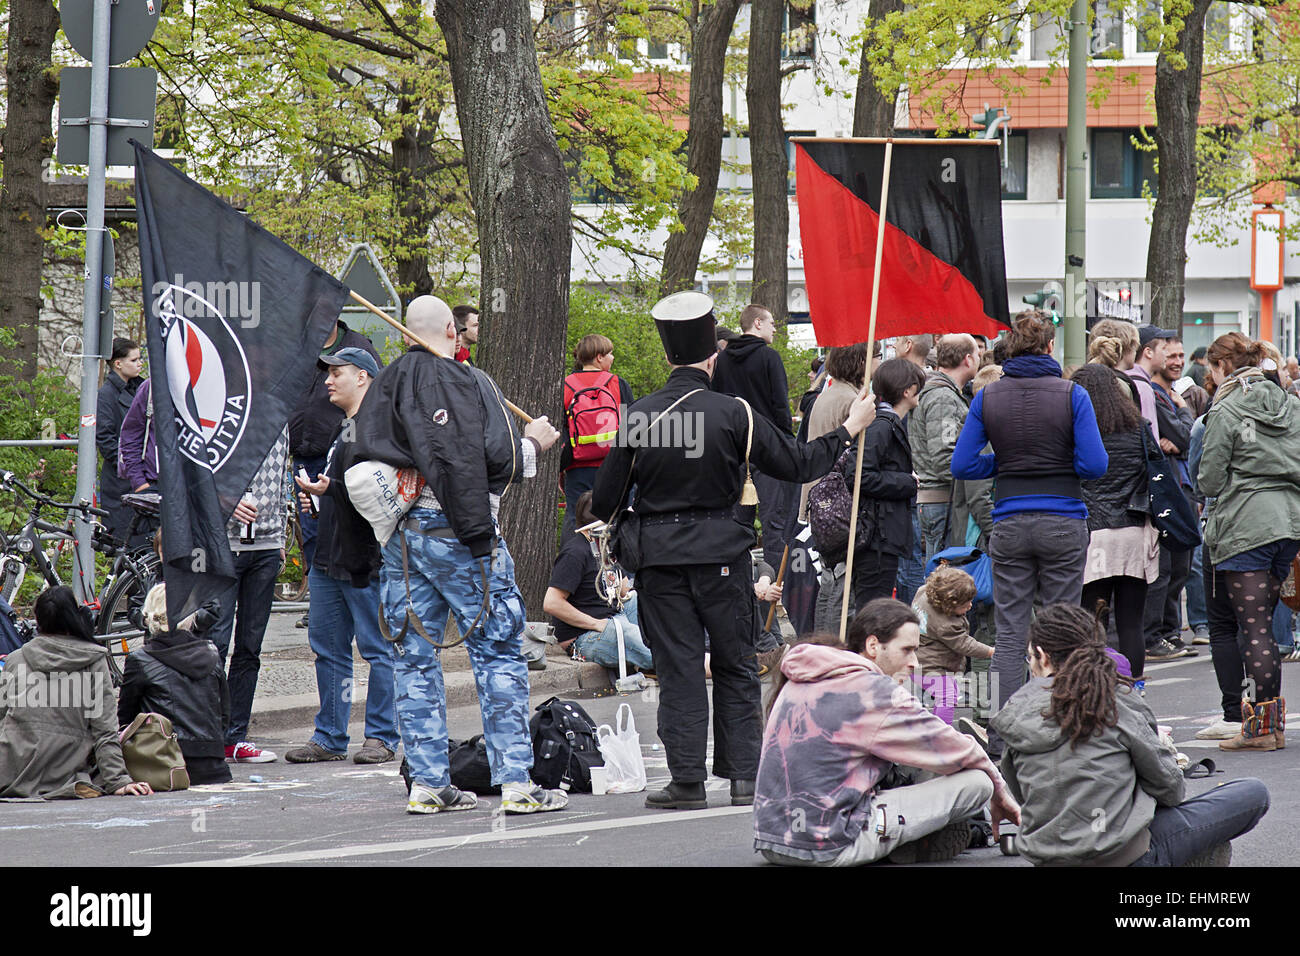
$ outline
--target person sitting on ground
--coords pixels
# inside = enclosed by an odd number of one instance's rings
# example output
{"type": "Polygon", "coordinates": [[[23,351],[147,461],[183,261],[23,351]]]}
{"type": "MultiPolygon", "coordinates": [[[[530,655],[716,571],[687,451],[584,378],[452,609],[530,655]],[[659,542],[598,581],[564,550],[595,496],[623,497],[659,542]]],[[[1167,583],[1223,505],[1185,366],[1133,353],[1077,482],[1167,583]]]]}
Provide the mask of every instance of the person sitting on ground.
{"type": "Polygon", "coordinates": [[[932,861],[953,858],[970,844],[970,817],[989,801],[994,828],[1003,820],[1019,823],[1020,811],[997,769],[973,738],[957,732],[928,712],[897,680],[916,669],[920,632],[917,616],[902,602],[880,597],[861,609],[848,627],[846,648],[823,638],[793,646],[783,657],[764,736],[754,800],[755,846],[769,862],[809,866],[851,866],[877,861],[888,855],[895,862],[932,861]],[[939,775],[915,785],[883,790],[880,784],[895,763],[939,775]]]}
{"type": "Polygon", "coordinates": [[[626,664],[641,670],[654,672],[653,657],[642,636],[637,615],[636,594],[627,578],[609,581],[610,588],[617,584],[623,603],[620,611],[603,599],[595,586],[601,572],[594,553],[591,532],[584,529],[597,521],[591,509],[592,492],[586,491],[576,500],[575,509],[578,529],[566,538],[557,556],[543,604],[543,611],[552,616],[558,644],[573,656],[609,668],[619,668],[618,630],[621,626],[626,664]]]}
{"type": "Polygon", "coordinates": [[[167,619],[165,585],[159,584],[150,589],[144,601],[143,619],[147,635],[144,648],[127,656],[118,705],[118,723],[124,728],[140,713],[157,713],[171,720],[192,785],[230,782],[232,775],[224,755],[224,729],[229,719],[230,701],[225,675],[214,645],[199,635],[217,615],[202,609],[171,628],[167,619]]]}
{"type": "Polygon", "coordinates": [[[958,695],[958,675],[965,673],[967,658],[992,659],[993,647],[981,642],[970,634],[968,617],[976,592],[975,580],[966,571],[941,564],[931,574],[913,599],[912,608],[920,622],[921,642],[916,655],[921,669],[921,689],[934,699],[934,713],[947,724],[952,724],[958,695]]]}
{"type": "Polygon", "coordinates": [[[1040,613],[1029,628],[1031,680],[1012,696],[991,723],[1007,744],[1001,768],[1014,796],[1022,803],[1023,820],[1016,844],[1022,856],[1035,865],[1151,866],[1226,865],[1231,853],[1227,842],[1252,829],[1269,807],[1268,791],[1259,779],[1235,779],[1185,801],[1185,783],[1174,752],[1159,740],[1155,718],[1145,702],[1117,672],[1096,616],[1075,605],[1053,604],[1040,613]]]}
{"type": "Polygon", "coordinates": [[[134,783],[126,768],[119,741],[112,682],[104,645],[95,639],[89,617],[66,585],[42,591],[35,603],[37,634],[31,641],[8,655],[0,672],[0,798],[90,798],[105,795],[147,795],[153,792],[148,783],[134,783]]]}

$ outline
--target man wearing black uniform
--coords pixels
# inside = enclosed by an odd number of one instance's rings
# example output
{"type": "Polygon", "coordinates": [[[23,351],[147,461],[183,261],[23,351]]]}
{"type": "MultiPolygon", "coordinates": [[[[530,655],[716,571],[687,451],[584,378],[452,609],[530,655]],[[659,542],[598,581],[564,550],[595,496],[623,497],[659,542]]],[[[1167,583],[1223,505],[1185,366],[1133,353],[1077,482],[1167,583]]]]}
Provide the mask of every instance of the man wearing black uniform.
{"type": "Polygon", "coordinates": [[[864,393],[855,400],[844,426],[804,445],[737,399],[709,390],[716,353],[712,299],[689,291],[661,299],[652,312],[673,371],[664,387],[631,405],[616,442],[596,475],[592,511],[606,521],[622,506],[628,487],[636,486],[635,510],[640,522],[641,565],[637,573],[641,630],[653,654],[660,685],[658,732],[664,745],[673,782],[647,797],[648,808],[697,809],[707,806],[705,790],[709,705],[704,673],[705,631],[710,639],[714,698],[714,774],[731,780],[731,805],[751,805],[761,741],[761,692],[754,647],[756,605],[750,572],[754,530],[734,518],[744,479],[747,442],[751,468],[786,482],[807,482],[825,475],[852,440],[874,417],[874,405],[864,393]]]}

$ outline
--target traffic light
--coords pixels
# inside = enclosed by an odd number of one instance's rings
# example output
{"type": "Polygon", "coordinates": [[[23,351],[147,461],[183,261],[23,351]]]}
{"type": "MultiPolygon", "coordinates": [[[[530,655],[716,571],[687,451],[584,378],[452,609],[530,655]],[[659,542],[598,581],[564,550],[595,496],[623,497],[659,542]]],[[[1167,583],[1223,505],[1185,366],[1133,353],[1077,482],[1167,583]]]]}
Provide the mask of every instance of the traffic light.
{"type": "Polygon", "coordinates": [[[1021,300],[1027,304],[1050,314],[1053,324],[1059,327],[1062,322],[1062,318],[1058,312],[1056,306],[1058,299],[1057,294],[1054,289],[1046,288],[1034,293],[1024,295],[1021,300]]]}

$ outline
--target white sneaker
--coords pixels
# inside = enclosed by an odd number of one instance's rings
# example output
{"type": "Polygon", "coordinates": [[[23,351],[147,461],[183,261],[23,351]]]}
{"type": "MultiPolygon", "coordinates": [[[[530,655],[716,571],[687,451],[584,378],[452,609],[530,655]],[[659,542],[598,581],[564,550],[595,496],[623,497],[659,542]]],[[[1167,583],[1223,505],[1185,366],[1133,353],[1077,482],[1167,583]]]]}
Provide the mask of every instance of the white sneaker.
{"type": "Polygon", "coordinates": [[[472,810],[477,807],[477,798],[474,793],[457,789],[453,785],[437,790],[418,783],[412,786],[408,799],[407,813],[416,814],[429,814],[441,812],[472,810]]]}
{"type": "Polygon", "coordinates": [[[1196,733],[1194,738],[1204,740],[1226,740],[1236,738],[1241,732],[1243,725],[1239,722],[1232,722],[1220,719],[1196,733]]]}
{"type": "Polygon", "coordinates": [[[567,806],[568,800],[567,795],[561,790],[548,790],[530,781],[526,783],[507,783],[502,785],[502,797],[501,808],[504,813],[517,814],[524,814],[562,810],[567,806]]]}

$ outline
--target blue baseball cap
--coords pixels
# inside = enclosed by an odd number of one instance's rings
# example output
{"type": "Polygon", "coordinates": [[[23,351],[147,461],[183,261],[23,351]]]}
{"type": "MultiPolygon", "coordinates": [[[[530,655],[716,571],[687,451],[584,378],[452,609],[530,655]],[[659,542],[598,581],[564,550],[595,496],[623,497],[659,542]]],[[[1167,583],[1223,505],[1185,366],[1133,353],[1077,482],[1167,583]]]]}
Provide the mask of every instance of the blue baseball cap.
{"type": "Polygon", "coordinates": [[[345,347],[330,355],[320,355],[319,362],[327,366],[340,366],[350,364],[367,372],[372,379],[379,375],[379,367],[377,361],[369,352],[357,347],[345,347]]]}

